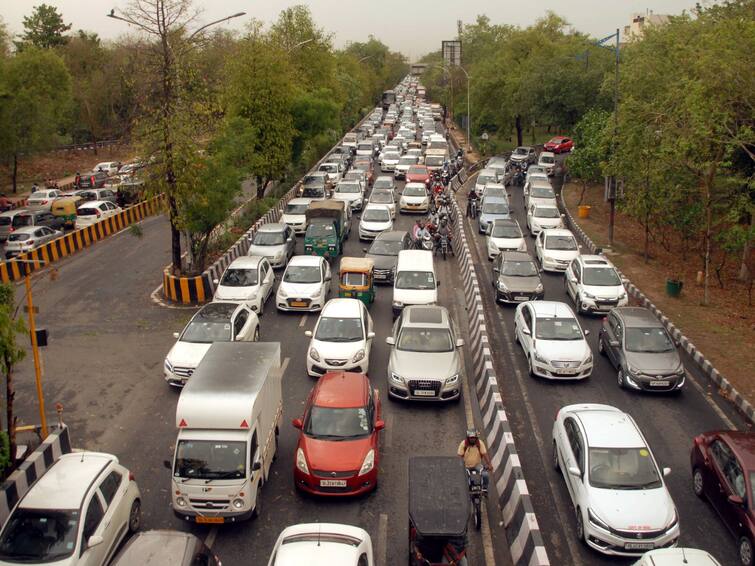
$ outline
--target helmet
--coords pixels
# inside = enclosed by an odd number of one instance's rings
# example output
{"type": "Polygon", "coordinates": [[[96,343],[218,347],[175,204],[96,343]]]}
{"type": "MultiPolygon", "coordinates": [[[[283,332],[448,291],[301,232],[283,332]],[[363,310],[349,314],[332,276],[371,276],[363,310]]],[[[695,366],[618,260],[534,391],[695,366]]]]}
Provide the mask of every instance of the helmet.
{"type": "Polygon", "coordinates": [[[471,428],[466,430],[466,437],[468,440],[475,439],[475,441],[478,437],[478,432],[475,428],[471,428]]]}

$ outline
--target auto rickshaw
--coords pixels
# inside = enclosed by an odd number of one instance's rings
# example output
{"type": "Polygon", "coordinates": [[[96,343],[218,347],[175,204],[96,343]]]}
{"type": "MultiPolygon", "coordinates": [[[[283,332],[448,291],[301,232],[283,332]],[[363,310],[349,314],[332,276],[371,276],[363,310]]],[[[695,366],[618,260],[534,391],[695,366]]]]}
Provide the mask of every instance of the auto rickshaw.
{"type": "Polygon", "coordinates": [[[461,458],[448,456],[414,457],[409,459],[409,566],[439,566],[444,565],[467,566],[467,527],[470,514],[468,486],[466,472],[461,458]]]}
{"type": "Polygon", "coordinates": [[[339,281],[339,297],[344,298],[355,298],[364,302],[367,307],[375,300],[374,279],[374,260],[367,258],[347,257],[343,257],[340,262],[339,281]]]}
{"type": "Polygon", "coordinates": [[[77,207],[83,203],[81,196],[66,196],[55,200],[51,206],[51,212],[54,216],[64,220],[64,226],[72,229],[75,225],[77,214],[77,207]]]}

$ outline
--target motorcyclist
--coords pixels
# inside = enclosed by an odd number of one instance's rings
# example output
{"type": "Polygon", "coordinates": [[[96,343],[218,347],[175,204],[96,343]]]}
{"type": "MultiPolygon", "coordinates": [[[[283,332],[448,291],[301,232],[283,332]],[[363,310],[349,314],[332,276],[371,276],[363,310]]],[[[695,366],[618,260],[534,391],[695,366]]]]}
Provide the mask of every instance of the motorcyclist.
{"type": "Polygon", "coordinates": [[[478,430],[472,428],[467,430],[465,439],[460,444],[458,448],[457,453],[463,460],[465,468],[469,471],[479,469],[482,465],[482,472],[483,486],[487,489],[488,481],[488,476],[487,471],[492,469],[492,463],[488,454],[487,448],[483,440],[479,438],[478,430]]]}
{"type": "Polygon", "coordinates": [[[476,205],[479,205],[479,197],[474,189],[470,190],[468,195],[466,215],[470,218],[474,218],[475,216],[472,211],[472,205],[473,201],[476,205]]]}
{"type": "Polygon", "coordinates": [[[415,242],[415,243],[419,241],[419,236],[420,232],[424,229],[421,219],[416,219],[415,224],[412,228],[412,236],[415,242]]]}

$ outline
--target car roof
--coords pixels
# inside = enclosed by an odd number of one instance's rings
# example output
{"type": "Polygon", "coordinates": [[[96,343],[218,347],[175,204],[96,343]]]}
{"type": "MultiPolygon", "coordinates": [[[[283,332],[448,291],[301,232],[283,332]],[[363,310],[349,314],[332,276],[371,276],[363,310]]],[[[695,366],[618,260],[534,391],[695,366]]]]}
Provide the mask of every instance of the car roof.
{"type": "Polygon", "coordinates": [[[287,225],[282,223],[266,223],[268,224],[263,224],[259,227],[257,231],[268,232],[277,232],[285,230],[287,227],[287,225]]]}
{"type": "Polygon", "coordinates": [[[34,226],[26,226],[17,228],[10,234],[24,234],[26,233],[31,234],[37,230],[43,227],[43,226],[36,225],[34,226]]]}
{"type": "Polygon", "coordinates": [[[236,268],[257,268],[261,262],[264,258],[260,256],[240,256],[231,262],[227,269],[236,268]]]}
{"type": "Polygon", "coordinates": [[[648,309],[641,307],[627,306],[613,309],[611,312],[615,312],[623,321],[625,328],[630,327],[649,327],[647,326],[658,327],[663,326],[656,316],[648,309]]]}
{"type": "Polygon", "coordinates": [[[484,175],[497,176],[498,173],[495,169],[487,167],[483,169],[479,173],[478,177],[484,175]]]}
{"type": "Polygon", "coordinates": [[[385,240],[392,241],[400,241],[406,236],[407,232],[403,231],[392,230],[390,231],[386,231],[379,234],[375,239],[385,240]]]}
{"type": "Polygon", "coordinates": [[[508,198],[503,196],[491,195],[487,195],[483,197],[483,201],[486,202],[504,202],[508,203],[508,198]]]}
{"type": "Polygon", "coordinates": [[[28,209],[22,208],[20,209],[16,209],[5,211],[1,213],[0,212],[0,216],[7,217],[11,217],[11,218],[19,214],[24,213],[28,213],[29,211],[28,209]]]}
{"type": "Polygon", "coordinates": [[[552,152],[548,151],[544,151],[540,153],[540,157],[544,156],[550,156],[555,157],[555,154],[552,152]]]}
{"type": "Polygon", "coordinates": [[[588,447],[613,448],[635,448],[648,447],[638,428],[630,416],[619,409],[608,405],[594,404],[585,404],[583,405],[573,405],[562,409],[574,414],[581,423],[587,439],[588,447]]]}
{"type": "Polygon", "coordinates": [[[495,218],[492,222],[493,225],[507,225],[520,227],[518,222],[516,219],[510,218],[495,218]]]}
{"type": "Polygon", "coordinates": [[[656,549],[643,555],[641,563],[650,566],[677,566],[681,565],[694,566],[720,566],[719,562],[707,552],[703,550],[691,548],[666,548],[656,549]]]}
{"type": "Polygon", "coordinates": [[[77,208],[95,208],[104,203],[108,201],[97,200],[93,200],[95,201],[90,201],[83,203],[77,208]]]}
{"type": "Polygon", "coordinates": [[[721,431],[718,435],[726,440],[735,453],[739,460],[741,460],[748,471],[755,471],[755,433],[739,431],[721,431]]]}
{"type": "Polygon", "coordinates": [[[185,563],[187,550],[191,551],[202,544],[196,536],[187,532],[162,529],[137,532],[127,543],[111,564],[115,566],[124,566],[135,564],[146,566],[161,566],[167,564],[181,565],[185,563]]]}
{"type": "Polygon", "coordinates": [[[313,405],[324,407],[340,408],[363,407],[366,403],[370,382],[365,374],[350,372],[328,372],[319,378],[313,398],[313,405]]]}
{"type": "Polygon", "coordinates": [[[552,186],[550,182],[547,178],[539,176],[541,174],[537,173],[537,176],[533,176],[530,180],[530,185],[533,186],[552,188],[552,186]]]}
{"type": "Polygon", "coordinates": [[[353,564],[357,559],[357,545],[363,541],[369,539],[369,535],[363,530],[357,527],[330,523],[314,523],[294,525],[286,528],[281,534],[279,538],[281,542],[276,554],[276,563],[285,566],[307,564],[312,566],[353,564]]]}
{"type": "Polygon", "coordinates": [[[377,209],[385,211],[390,215],[390,209],[388,205],[377,203],[368,203],[366,207],[365,205],[364,211],[366,212],[368,210],[377,209]]]}
{"type": "Polygon", "coordinates": [[[512,251],[512,252],[502,252],[502,261],[529,261],[533,262],[534,260],[532,256],[525,252],[512,251]]]}
{"type": "Polygon", "coordinates": [[[532,301],[527,303],[533,310],[537,318],[564,318],[568,317],[577,319],[569,306],[565,303],[557,301],[532,301]]]}
{"type": "Polygon", "coordinates": [[[96,452],[77,452],[63,455],[55,463],[32,487],[20,502],[19,507],[29,509],[79,509],[82,505],[87,493],[95,480],[110,463],[119,461],[115,456],[96,452]]]}
{"type": "Polygon", "coordinates": [[[288,266],[320,266],[324,260],[321,256],[301,255],[295,255],[288,261],[288,266]]]}
{"type": "Polygon", "coordinates": [[[561,228],[550,228],[543,230],[546,236],[574,236],[570,230],[561,228]]]}
{"type": "Polygon", "coordinates": [[[309,198],[294,198],[289,201],[288,202],[287,204],[297,205],[310,204],[313,200],[309,198]]]}
{"type": "Polygon", "coordinates": [[[335,298],[329,300],[322,309],[321,314],[321,318],[327,316],[333,317],[356,318],[361,317],[361,300],[350,298],[335,298]]]}
{"type": "Polygon", "coordinates": [[[402,317],[402,327],[420,327],[425,328],[429,327],[446,328],[450,328],[449,316],[446,308],[438,305],[413,305],[405,307],[402,317]]]}
{"type": "Polygon", "coordinates": [[[204,305],[194,316],[192,320],[201,319],[210,322],[220,322],[229,321],[232,316],[240,306],[239,303],[223,301],[219,302],[214,302],[204,305]]]}
{"type": "Polygon", "coordinates": [[[608,259],[600,255],[589,254],[585,255],[582,255],[577,258],[582,263],[584,268],[595,268],[614,267],[612,263],[608,259]]]}

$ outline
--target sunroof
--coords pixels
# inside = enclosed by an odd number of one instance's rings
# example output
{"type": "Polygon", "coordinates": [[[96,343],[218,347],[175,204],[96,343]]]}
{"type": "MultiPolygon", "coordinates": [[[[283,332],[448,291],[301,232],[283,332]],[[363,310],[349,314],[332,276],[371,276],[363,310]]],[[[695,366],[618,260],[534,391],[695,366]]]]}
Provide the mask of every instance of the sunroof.
{"type": "Polygon", "coordinates": [[[429,308],[425,307],[423,308],[416,308],[411,310],[410,321],[412,323],[425,323],[440,324],[442,321],[442,311],[438,308],[429,308]]]}

